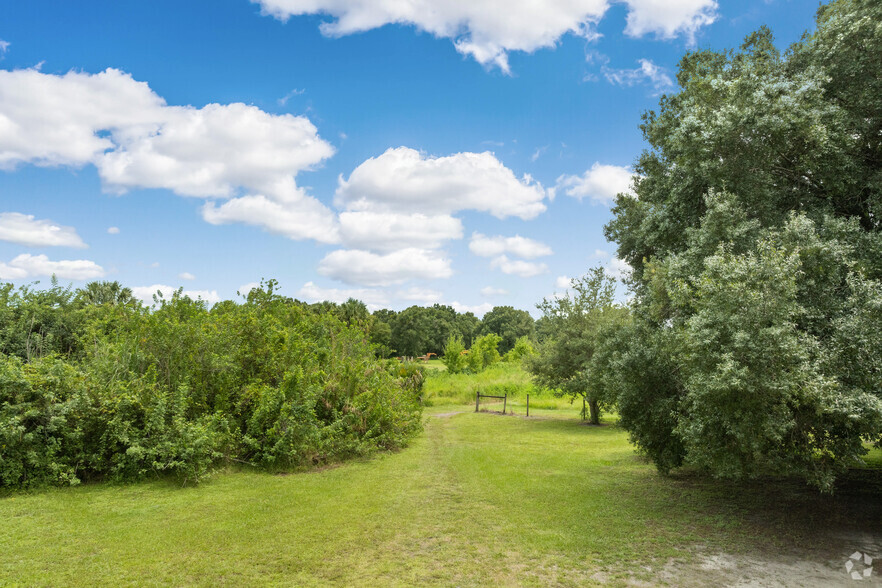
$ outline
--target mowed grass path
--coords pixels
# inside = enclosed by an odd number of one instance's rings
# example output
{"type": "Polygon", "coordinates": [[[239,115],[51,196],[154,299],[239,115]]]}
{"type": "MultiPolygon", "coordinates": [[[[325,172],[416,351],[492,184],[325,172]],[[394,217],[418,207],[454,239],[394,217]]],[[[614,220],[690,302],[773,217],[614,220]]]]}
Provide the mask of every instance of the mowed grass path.
{"type": "Polygon", "coordinates": [[[98,485],[0,497],[0,584],[49,585],[428,585],[585,585],[599,582],[658,581],[661,567],[693,560],[697,549],[732,552],[760,550],[824,550],[817,528],[850,525],[851,500],[878,500],[878,496],[820,498],[796,485],[758,484],[737,488],[688,477],[663,478],[633,451],[622,431],[613,426],[591,427],[579,423],[576,410],[540,411],[538,418],[471,413],[467,406],[435,407],[427,415],[425,432],[406,450],[311,473],[284,475],[235,471],[220,473],[198,487],[180,488],[166,481],[122,486],[98,485]]]}

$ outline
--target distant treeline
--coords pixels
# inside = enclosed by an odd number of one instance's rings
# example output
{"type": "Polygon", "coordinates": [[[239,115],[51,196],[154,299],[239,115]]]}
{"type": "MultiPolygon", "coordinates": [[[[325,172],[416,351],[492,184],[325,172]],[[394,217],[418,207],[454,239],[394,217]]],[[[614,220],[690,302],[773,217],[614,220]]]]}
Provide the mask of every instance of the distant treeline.
{"type": "Polygon", "coordinates": [[[177,293],[149,308],[132,297],[132,291],[115,282],[94,282],[77,291],[54,283],[45,290],[0,283],[0,487],[13,488],[47,484],[72,484],[95,479],[131,480],[166,472],[194,482],[219,464],[238,463],[270,469],[288,469],[325,463],[377,450],[401,447],[420,429],[421,408],[418,396],[421,380],[392,362],[378,359],[366,331],[369,321],[339,315],[356,304],[327,307],[305,304],[277,295],[274,280],[250,292],[242,302],[224,301],[211,307],[177,293]]]}
{"type": "Polygon", "coordinates": [[[359,324],[364,326],[371,340],[377,347],[377,353],[383,357],[401,356],[412,357],[433,353],[441,356],[450,337],[460,337],[466,348],[471,348],[475,340],[482,335],[495,334],[500,337],[498,351],[503,354],[511,350],[520,337],[534,339],[541,330],[541,319],[538,325],[528,312],[508,306],[496,306],[480,320],[472,312],[458,313],[453,307],[437,304],[428,307],[412,306],[399,312],[383,309],[370,313],[364,303],[353,298],[341,304],[326,302],[311,304],[310,308],[333,313],[349,324],[359,324]]]}

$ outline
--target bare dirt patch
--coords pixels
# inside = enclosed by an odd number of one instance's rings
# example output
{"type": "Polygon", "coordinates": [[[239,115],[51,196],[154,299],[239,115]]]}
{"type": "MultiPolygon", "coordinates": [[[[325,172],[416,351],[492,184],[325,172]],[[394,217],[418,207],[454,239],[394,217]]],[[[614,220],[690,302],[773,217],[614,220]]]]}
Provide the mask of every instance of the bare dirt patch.
{"type": "Polygon", "coordinates": [[[822,554],[810,553],[765,553],[735,554],[719,552],[697,552],[695,560],[690,562],[670,561],[658,572],[654,581],[676,586],[708,586],[780,588],[795,586],[823,588],[837,586],[853,586],[857,580],[850,574],[855,573],[860,574],[860,586],[882,586],[882,537],[863,536],[842,537],[841,548],[822,554]],[[869,556],[870,565],[866,565],[864,557],[852,558],[857,553],[869,556]],[[853,564],[847,567],[849,560],[853,564]]]}

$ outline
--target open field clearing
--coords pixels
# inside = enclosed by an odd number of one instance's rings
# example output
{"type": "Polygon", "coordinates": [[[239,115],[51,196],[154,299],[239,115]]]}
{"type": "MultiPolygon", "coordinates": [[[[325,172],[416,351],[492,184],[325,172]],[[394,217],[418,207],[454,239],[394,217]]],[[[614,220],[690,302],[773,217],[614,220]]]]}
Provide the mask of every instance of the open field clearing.
{"type": "Polygon", "coordinates": [[[821,497],[798,482],[739,486],[718,484],[683,475],[666,479],[634,452],[622,431],[608,423],[600,428],[582,425],[575,409],[540,410],[535,418],[471,412],[468,406],[450,405],[430,408],[424,433],[403,451],[305,474],[281,475],[235,471],[219,473],[198,487],[182,488],[164,481],[121,486],[100,485],[5,496],[0,501],[0,575],[5,583],[29,585],[223,585],[272,584],[303,585],[544,585],[639,584],[704,585],[754,581],[761,585],[827,585],[850,581],[843,567],[848,556],[856,550],[882,556],[882,471],[868,470],[852,476],[862,484],[844,482],[835,498],[821,497]]]}

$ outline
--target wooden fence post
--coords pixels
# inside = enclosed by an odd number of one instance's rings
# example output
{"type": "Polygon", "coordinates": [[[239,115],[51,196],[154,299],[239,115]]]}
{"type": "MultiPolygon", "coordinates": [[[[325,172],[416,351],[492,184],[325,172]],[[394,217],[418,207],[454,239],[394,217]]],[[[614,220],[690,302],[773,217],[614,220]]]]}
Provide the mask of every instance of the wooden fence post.
{"type": "Polygon", "coordinates": [[[529,394],[527,394],[526,397],[526,416],[529,417],[529,394]]]}
{"type": "Polygon", "coordinates": [[[478,392],[476,392],[476,405],[475,412],[477,413],[479,409],[479,403],[480,393],[478,392]]]}
{"type": "Polygon", "coordinates": [[[504,401],[503,414],[506,414],[507,396],[507,392],[504,396],[504,401]]]}

